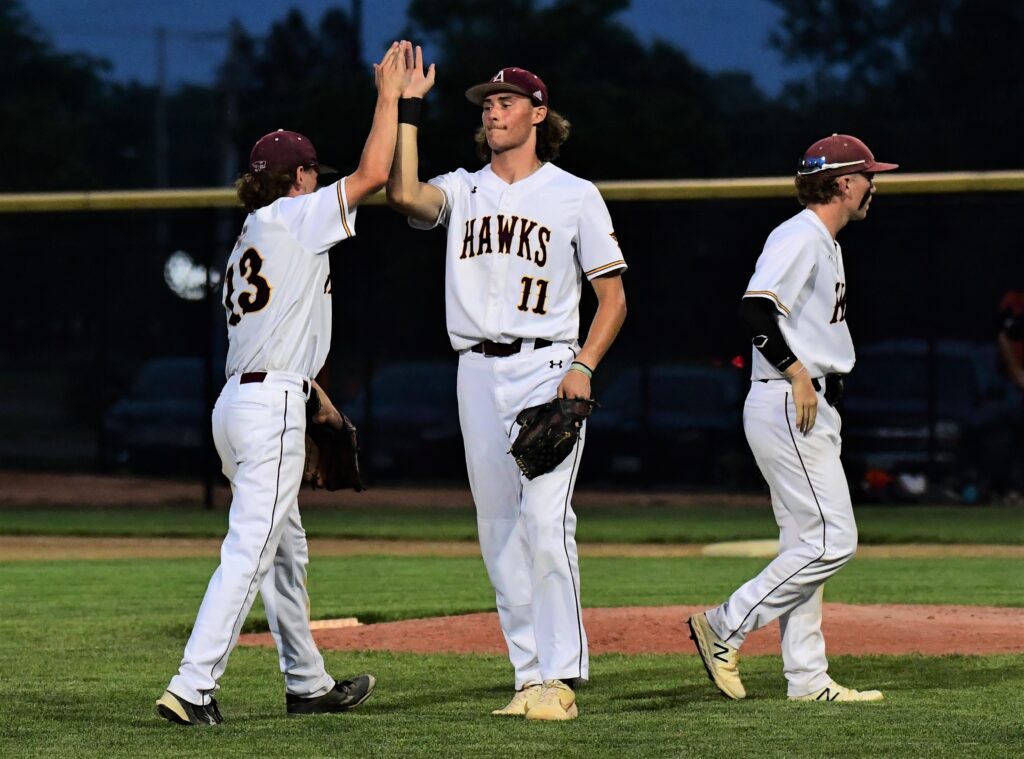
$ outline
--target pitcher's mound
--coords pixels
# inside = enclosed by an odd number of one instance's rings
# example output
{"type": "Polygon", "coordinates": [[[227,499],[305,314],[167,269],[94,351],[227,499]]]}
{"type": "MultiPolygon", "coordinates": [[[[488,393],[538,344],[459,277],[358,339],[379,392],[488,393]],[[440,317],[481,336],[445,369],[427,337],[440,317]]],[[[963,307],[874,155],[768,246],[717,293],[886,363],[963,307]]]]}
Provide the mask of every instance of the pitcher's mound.
{"type": "MultiPolygon", "coordinates": [[[[987,654],[1024,652],[1024,609],[938,605],[858,605],[825,603],[823,629],[829,654],[987,654]]],[[[323,649],[382,650],[422,653],[460,653],[503,654],[507,651],[495,613],[478,613],[313,631],[317,644],[323,649]]],[[[694,653],[686,622],[690,615],[704,611],[703,607],[675,606],[669,607],[585,608],[584,621],[591,653],[694,653]]],[[[744,654],[779,654],[779,626],[774,623],[748,637],[743,649],[744,654]]],[[[239,644],[274,646],[270,633],[242,635],[239,644]]]]}

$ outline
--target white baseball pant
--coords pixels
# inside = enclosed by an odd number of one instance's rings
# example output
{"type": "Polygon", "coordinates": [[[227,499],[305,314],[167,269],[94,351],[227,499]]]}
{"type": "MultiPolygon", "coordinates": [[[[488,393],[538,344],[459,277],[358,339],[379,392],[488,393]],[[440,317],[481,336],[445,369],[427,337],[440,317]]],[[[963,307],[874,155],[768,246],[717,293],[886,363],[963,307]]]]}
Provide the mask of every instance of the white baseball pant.
{"type": "Polygon", "coordinates": [[[225,475],[230,479],[233,493],[227,534],[221,548],[221,562],[210,581],[180,665],[167,690],[192,703],[206,703],[215,691],[258,590],[262,593],[269,625],[278,648],[288,693],[309,698],[327,693],[336,682],[328,675],[309,628],[309,601],[306,589],[307,545],[298,510],[297,497],[304,467],[306,391],[302,376],[270,371],[262,383],[240,384],[238,374],[228,380],[213,409],[213,434],[225,475]]]}
{"type": "Polygon", "coordinates": [[[514,420],[521,410],[551,400],[575,356],[573,348],[564,343],[503,357],[490,357],[467,351],[460,356],[458,376],[459,411],[470,484],[476,508],[481,553],[496,596],[498,614],[515,674],[515,689],[550,679],[589,679],[587,640],[582,618],[577,547],[575,540],[576,517],[570,502],[584,445],[585,427],[572,453],[553,471],[528,481],[508,451],[519,429],[514,420]]]}
{"type": "Polygon", "coordinates": [[[840,416],[819,391],[816,424],[806,436],[797,431],[790,383],[781,381],[753,382],[744,407],[744,431],[756,461],[769,486],[774,514],[780,530],[780,554],[758,575],[735,591],[727,602],[707,613],[708,621],[715,633],[728,643],[739,648],[749,633],[779,618],[782,638],[782,654],[789,695],[802,695],[827,686],[830,680],[821,626],[823,583],[851,559],[857,547],[857,531],[848,486],[841,461],[840,416]]]}

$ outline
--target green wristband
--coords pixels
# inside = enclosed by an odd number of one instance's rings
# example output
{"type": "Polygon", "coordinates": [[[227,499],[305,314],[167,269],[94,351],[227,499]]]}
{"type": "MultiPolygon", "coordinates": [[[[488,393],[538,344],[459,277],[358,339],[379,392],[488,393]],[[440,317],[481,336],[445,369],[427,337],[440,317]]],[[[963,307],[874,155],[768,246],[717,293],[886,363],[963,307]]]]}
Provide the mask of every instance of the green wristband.
{"type": "Polygon", "coordinates": [[[589,378],[593,378],[593,370],[581,362],[575,361],[570,365],[570,370],[575,370],[581,372],[589,378]]]}

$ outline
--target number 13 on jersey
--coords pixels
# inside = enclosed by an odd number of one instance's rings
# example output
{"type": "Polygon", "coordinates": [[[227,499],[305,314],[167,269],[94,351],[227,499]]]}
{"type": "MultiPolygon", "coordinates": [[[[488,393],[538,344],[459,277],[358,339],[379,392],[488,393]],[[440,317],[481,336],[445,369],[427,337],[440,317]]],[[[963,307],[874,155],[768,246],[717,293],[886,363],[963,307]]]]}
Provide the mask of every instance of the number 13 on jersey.
{"type": "Polygon", "coordinates": [[[235,290],[234,277],[234,264],[228,267],[225,279],[225,308],[229,312],[228,323],[232,327],[239,323],[243,315],[262,310],[269,302],[272,290],[270,284],[260,273],[263,263],[263,259],[255,248],[248,248],[241,256],[238,263],[239,274],[248,286],[238,294],[237,309],[233,299],[235,290]]]}

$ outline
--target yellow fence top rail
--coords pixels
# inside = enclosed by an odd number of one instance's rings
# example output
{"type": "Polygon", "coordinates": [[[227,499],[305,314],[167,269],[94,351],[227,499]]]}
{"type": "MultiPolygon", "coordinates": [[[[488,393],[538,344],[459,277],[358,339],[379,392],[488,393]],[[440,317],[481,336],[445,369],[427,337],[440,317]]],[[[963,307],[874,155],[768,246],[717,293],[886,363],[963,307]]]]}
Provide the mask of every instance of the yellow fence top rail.
{"type": "MultiPolygon", "coordinates": [[[[77,192],[0,194],[0,213],[13,213],[134,210],[152,210],[218,208],[234,208],[239,204],[232,188],[77,192]]],[[[604,181],[596,183],[607,201],[656,201],[765,198],[794,196],[793,177],[604,181]]],[[[1009,171],[881,174],[875,178],[879,191],[888,194],[926,194],[1024,191],[1024,170],[1009,171]]],[[[382,191],[364,202],[375,205],[384,204],[382,191]]]]}

